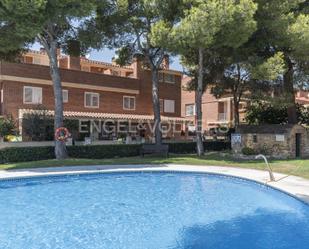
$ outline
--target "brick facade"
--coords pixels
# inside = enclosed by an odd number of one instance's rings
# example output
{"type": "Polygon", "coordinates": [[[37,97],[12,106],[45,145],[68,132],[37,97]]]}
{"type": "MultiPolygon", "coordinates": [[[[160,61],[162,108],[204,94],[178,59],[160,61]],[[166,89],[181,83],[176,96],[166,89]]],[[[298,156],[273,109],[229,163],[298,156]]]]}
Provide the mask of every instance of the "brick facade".
{"type": "MultiPolygon", "coordinates": [[[[69,99],[68,103],[64,103],[64,110],[71,111],[99,112],[114,113],[129,113],[141,115],[152,115],[151,72],[146,69],[136,73],[140,78],[133,78],[79,71],[77,70],[61,69],[61,77],[64,89],[68,90],[69,99]],[[99,93],[100,97],[100,103],[99,108],[88,108],[84,106],[84,92],[90,92],[99,93]],[[134,96],[136,99],[136,106],[135,110],[123,110],[123,96],[134,96]]],[[[43,89],[43,95],[42,104],[46,109],[54,110],[54,98],[51,80],[48,66],[1,62],[0,67],[0,82],[3,93],[3,97],[1,105],[1,114],[4,115],[12,114],[17,119],[18,109],[30,109],[36,106],[23,103],[23,86],[30,86],[39,87],[43,89]],[[30,81],[35,78],[35,83],[30,81]],[[39,83],[42,79],[42,84],[39,83]]],[[[159,88],[160,99],[175,100],[175,113],[162,113],[163,116],[177,117],[181,117],[181,74],[177,72],[173,72],[175,75],[175,84],[161,82],[159,88]]]]}
{"type": "MultiPolygon", "coordinates": [[[[226,126],[230,127],[233,123],[233,104],[232,97],[228,95],[222,98],[218,99],[211,93],[210,89],[207,89],[202,98],[202,112],[203,116],[202,121],[202,127],[203,131],[207,131],[207,130],[221,126],[226,126]]],[[[188,116],[186,113],[186,105],[194,105],[195,101],[195,92],[187,90],[187,85],[190,80],[190,77],[184,77],[182,83],[183,87],[182,88],[182,116],[191,119],[194,124],[195,122],[195,115],[188,116]]],[[[241,109],[240,115],[241,121],[244,116],[241,109]]]]}
{"type": "MultiPolygon", "coordinates": [[[[120,67],[111,63],[98,62],[89,60],[85,58],[76,58],[61,56],[59,54],[58,59],[63,89],[68,91],[68,102],[64,104],[64,112],[100,113],[126,114],[133,115],[153,115],[151,70],[143,67],[141,62],[136,60],[130,65],[126,67],[120,67]],[[85,107],[85,92],[95,93],[99,94],[99,107],[85,107]],[[128,110],[123,107],[123,97],[135,97],[135,108],[132,110],[128,110]]],[[[54,96],[47,55],[44,51],[31,51],[22,58],[22,63],[18,63],[0,62],[0,88],[2,93],[1,104],[1,115],[12,115],[15,119],[19,118],[20,110],[43,108],[49,110],[54,110],[54,96]],[[39,87],[42,91],[42,104],[24,104],[24,87],[39,87]]],[[[163,81],[159,83],[159,98],[162,100],[170,100],[174,101],[174,112],[164,112],[164,107],[161,111],[162,117],[170,118],[181,119],[181,85],[182,75],[180,72],[168,69],[168,64],[165,59],[164,70],[160,71],[164,76],[171,75],[175,83],[163,81]]]]}
{"type": "MultiPolygon", "coordinates": [[[[202,112],[203,116],[202,121],[202,128],[204,131],[221,126],[226,126],[233,127],[234,119],[233,103],[233,99],[231,95],[226,95],[221,98],[216,98],[211,92],[210,88],[208,88],[203,95],[202,102],[202,112]]],[[[186,105],[194,105],[195,101],[195,92],[187,90],[187,86],[191,79],[188,77],[184,77],[182,83],[182,103],[181,112],[182,116],[191,119],[192,122],[195,123],[195,115],[187,116],[186,113],[186,105]]],[[[296,93],[296,101],[297,103],[306,107],[309,107],[309,92],[305,91],[300,91],[296,93]]],[[[240,116],[240,123],[245,123],[247,101],[245,100],[240,102],[240,108],[239,112],[240,116]]]]}

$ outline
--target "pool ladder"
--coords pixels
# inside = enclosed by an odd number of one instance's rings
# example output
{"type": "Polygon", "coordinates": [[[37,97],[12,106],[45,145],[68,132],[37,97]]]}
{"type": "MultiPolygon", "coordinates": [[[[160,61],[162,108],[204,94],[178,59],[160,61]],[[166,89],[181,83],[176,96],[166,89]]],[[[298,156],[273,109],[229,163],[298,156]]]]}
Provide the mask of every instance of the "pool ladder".
{"type": "Polygon", "coordinates": [[[270,181],[276,181],[271,167],[270,164],[269,164],[267,159],[266,156],[265,156],[261,154],[259,155],[258,155],[254,158],[257,159],[264,159],[265,163],[267,167],[267,169],[269,173],[270,181]]]}

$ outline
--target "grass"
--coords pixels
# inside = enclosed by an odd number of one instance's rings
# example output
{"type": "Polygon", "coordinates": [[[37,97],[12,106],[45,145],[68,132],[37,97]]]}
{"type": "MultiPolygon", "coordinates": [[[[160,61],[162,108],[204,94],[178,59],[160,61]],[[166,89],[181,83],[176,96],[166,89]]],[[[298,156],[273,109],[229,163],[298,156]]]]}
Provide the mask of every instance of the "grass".
{"type": "MultiPolygon", "coordinates": [[[[234,159],[229,153],[208,153],[208,154],[200,158],[194,155],[172,155],[168,158],[154,157],[147,157],[143,158],[137,157],[108,159],[80,159],[52,160],[39,161],[19,163],[5,164],[0,165],[0,169],[4,170],[34,168],[44,167],[67,166],[90,165],[112,165],[135,164],[163,164],[170,163],[188,165],[198,165],[203,166],[208,165],[219,166],[234,167],[265,170],[265,163],[261,161],[241,161],[234,159]]],[[[309,160],[275,160],[270,163],[275,172],[299,176],[309,179],[309,160]]]]}

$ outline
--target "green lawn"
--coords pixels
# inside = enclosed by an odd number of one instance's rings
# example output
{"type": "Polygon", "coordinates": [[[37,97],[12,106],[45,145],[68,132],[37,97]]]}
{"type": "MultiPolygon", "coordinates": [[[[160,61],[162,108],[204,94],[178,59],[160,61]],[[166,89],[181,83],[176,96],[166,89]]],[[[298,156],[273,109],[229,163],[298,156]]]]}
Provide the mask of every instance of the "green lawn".
{"type": "MultiPolygon", "coordinates": [[[[96,160],[88,159],[70,159],[58,161],[54,160],[39,161],[22,163],[4,164],[0,165],[0,169],[6,170],[11,169],[36,168],[41,167],[66,166],[91,165],[134,164],[158,164],[171,163],[189,165],[198,165],[203,166],[207,165],[220,166],[228,166],[244,168],[261,169],[265,169],[265,164],[261,161],[238,161],[232,158],[231,154],[217,153],[210,153],[200,158],[199,158],[194,155],[173,155],[168,158],[152,157],[147,157],[143,158],[137,157],[127,158],[105,159],[96,160]]],[[[274,171],[277,172],[294,175],[301,176],[309,179],[309,160],[276,160],[271,162],[271,165],[274,171]]]]}

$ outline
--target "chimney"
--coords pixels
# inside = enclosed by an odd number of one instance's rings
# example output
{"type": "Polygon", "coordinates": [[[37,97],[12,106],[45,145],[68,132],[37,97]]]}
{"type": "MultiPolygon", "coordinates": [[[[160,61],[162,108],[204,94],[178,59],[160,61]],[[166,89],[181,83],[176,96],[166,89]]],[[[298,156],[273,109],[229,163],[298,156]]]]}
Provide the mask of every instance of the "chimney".
{"type": "Polygon", "coordinates": [[[169,59],[169,55],[165,55],[163,59],[162,63],[161,67],[162,65],[162,69],[167,69],[165,70],[169,69],[169,63],[170,63],[169,59]]]}
{"type": "Polygon", "coordinates": [[[116,58],[114,56],[112,59],[112,65],[118,65],[116,62],[116,58]]]}
{"type": "Polygon", "coordinates": [[[131,66],[133,69],[133,77],[135,78],[139,78],[141,77],[142,69],[142,63],[141,59],[136,56],[133,59],[131,66]]]}
{"type": "Polygon", "coordinates": [[[72,56],[68,56],[68,67],[69,69],[78,70],[80,71],[81,69],[80,57],[72,56]]]}

